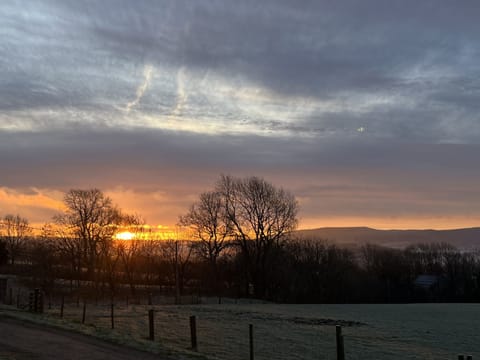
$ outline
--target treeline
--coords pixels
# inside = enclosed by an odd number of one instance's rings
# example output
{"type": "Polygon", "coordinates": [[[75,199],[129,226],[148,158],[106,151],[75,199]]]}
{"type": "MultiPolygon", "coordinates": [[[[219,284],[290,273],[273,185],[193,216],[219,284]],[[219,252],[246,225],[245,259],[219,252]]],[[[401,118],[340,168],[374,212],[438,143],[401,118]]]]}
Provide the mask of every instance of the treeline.
{"type": "MultiPolygon", "coordinates": [[[[437,302],[478,302],[480,298],[480,257],[478,253],[463,252],[447,244],[417,244],[402,250],[367,244],[356,250],[346,249],[319,239],[298,240],[291,239],[282,245],[273,249],[265,270],[266,285],[263,298],[272,301],[292,303],[358,303],[437,302]],[[426,284],[416,283],[424,274],[429,276],[426,284]]],[[[66,290],[83,293],[92,292],[105,297],[126,294],[132,298],[139,296],[138,289],[147,286],[154,291],[173,296],[189,295],[243,297],[255,297],[253,285],[245,276],[243,256],[235,241],[227,241],[224,252],[217,260],[217,273],[215,277],[198,241],[150,240],[114,240],[99,253],[93,275],[89,271],[80,246],[75,246],[73,239],[30,237],[14,265],[3,264],[3,272],[15,273],[33,281],[32,285],[42,287],[47,294],[66,290]],[[60,289],[59,278],[63,284],[60,289]]]]}
{"type": "Polygon", "coordinates": [[[186,294],[241,297],[252,297],[281,302],[318,303],[443,301],[480,301],[480,254],[476,252],[463,252],[447,244],[417,244],[402,250],[370,245],[365,245],[352,250],[318,239],[298,239],[293,236],[297,223],[298,203],[292,194],[258,177],[237,178],[222,175],[213,189],[202,194],[178,220],[182,230],[176,239],[158,240],[148,229],[140,216],[125,213],[114,204],[111,199],[98,189],[68,191],[64,197],[65,211],[58,214],[34,236],[27,219],[17,215],[7,215],[0,221],[0,264],[4,273],[17,273],[51,294],[67,288],[76,293],[89,291],[101,296],[114,296],[128,291],[133,298],[145,286],[179,298],[186,294]],[[121,232],[135,235],[131,240],[122,240],[121,232]]]}
{"type": "Polygon", "coordinates": [[[414,302],[478,302],[480,298],[480,252],[463,252],[448,244],[442,243],[416,244],[401,250],[369,244],[364,245],[355,250],[345,249],[329,243],[312,239],[303,241],[289,243],[282,251],[284,258],[283,263],[288,265],[282,269],[284,273],[284,281],[278,288],[277,298],[287,302],[340,303],[391,303],[414,302]]]}

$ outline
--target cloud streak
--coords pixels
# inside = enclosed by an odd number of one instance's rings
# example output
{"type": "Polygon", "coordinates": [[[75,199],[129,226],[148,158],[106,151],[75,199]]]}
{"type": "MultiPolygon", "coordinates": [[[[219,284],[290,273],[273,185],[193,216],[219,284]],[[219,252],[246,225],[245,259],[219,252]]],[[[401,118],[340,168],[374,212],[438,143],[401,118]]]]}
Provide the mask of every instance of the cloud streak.
{"type": "Polygon", "coordinates": [[[144,79],[142,84],[137,88],[136,93],[136,97],[133,101],[129,102],[126,106],[126,110],[128,114],[140,101],[150,84],[152,78],[153,72],[153,67],[149,65],[146,65],[143,72],[144,79]]]}
{"type": "Polygon", "coordinates": [[[177,87],[177,91],[176,102],[174,107],[171,113],[171,117],[175,117],[181,114],[182,109],[184,106],[187,100],[188,95],[187,94],[185,90],[185,76],[186,78],[185,71],[186,71],[184,67],[182,67],[178,70],[177,75],[176,81],[177,87]]]}

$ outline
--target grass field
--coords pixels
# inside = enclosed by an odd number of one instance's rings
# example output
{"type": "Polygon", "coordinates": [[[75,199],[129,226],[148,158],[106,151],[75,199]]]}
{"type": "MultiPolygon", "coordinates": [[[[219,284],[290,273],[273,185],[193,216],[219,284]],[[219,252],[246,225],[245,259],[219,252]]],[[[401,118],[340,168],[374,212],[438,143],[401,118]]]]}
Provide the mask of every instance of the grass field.
{"type": "Polygon", "coordinates": [[[75,304],[65,304],[64,319],[60,321],[58,304],[43,315],[34,315],[16,312],[17,316],[36,317],[36,321],[47,322],[151,351],[167,354],[177,354],[178,358],[247,359],[249,355],[248,324],[254,324],[255,359],[335,359],[335,324],[342,324],[345,338],[346,359],[456,359],[460,353],[473,355],[473,359],[480,358],[480,304],[410,304],[388,305],[293,305],[229,303],[225,304],[175,305],[116,305],[115,310],[115,330],[111,330],[110,305],[96,306],[88,303],[85,325],[81,325],[82,307],[75,304]],[[189,315],[197,316],[198,342],[198,354],[190,350],[189,315]],[[147,313],[150,308],[155,309],[155,326],[156,338],[153,343],[148,340],[148,322],[147,313]]]}

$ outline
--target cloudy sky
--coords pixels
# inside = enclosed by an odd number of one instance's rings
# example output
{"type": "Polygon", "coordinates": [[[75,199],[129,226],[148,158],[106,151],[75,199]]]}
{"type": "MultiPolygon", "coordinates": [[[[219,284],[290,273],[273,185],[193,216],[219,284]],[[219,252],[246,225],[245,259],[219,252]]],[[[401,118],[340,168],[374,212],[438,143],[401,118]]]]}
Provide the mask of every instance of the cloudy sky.
{"type": "Polygon", "coordinates": [[[48,221],[61,206],[62,193],[68,189],[98,187],[110,195],[123,209],[143,215],[150,224],[173,225],[199,193],[211,188],[221,173],[239,176],[258,175],[295,193],[301,205],[300,228],[364,225],[381,228],[448,228],[480,225],[480,20],[479,1],[397,1],[373,0],[357,1],[209,0],[129,1],[125,0],[79,1],[0,1],[0,216],[17,212],[38,224],[48,221]]]}

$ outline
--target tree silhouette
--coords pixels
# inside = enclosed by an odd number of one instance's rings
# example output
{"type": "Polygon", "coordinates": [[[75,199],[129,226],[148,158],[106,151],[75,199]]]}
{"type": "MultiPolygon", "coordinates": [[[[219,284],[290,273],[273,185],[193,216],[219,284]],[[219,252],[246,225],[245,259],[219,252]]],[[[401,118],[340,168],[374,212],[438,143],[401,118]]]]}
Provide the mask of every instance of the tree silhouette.
{"type": "Polygon", "coordinates": [[[88,270],[88,278],[96,281],[95,272],[100,256],[101,251],[105,249],[106,243],[110,242],[122,220],[122,215],[119,209],[113,205],[112,200],[101,191],[97,189],[82,190],[76,189],[72,189],[67,192],[64,197],[64,203],[66,207],[65,213],[55,216],[55,222],[68,230],[78,243],[81,252],[81,256],[88,270]]]}
{"type": "Polygon", "coordinates": [[[2,232],[10,260],[11,264],[15,264],[15,261],[26,244],[27,238],[32,234],[32,230],[27,219],[22,217],[19,215],[12,215],[10,214],[5,216],[2,220],[2,232]]]}
{"type": "Polygon", "coordinates": [[[227,245],[227,239],[232,233],[232,227],[225,210],[225,202],[221,193],[213,191],[201,193],[198,201],[193,204],[188,212],[179,218],[179,225],[187,227],[191,232],[193,238],[199,242],[194,243],[194,249],[197,254],[208,263],[212,287],[215,291],[219,291],[219,279],[218,259],[227,245]]]}
{"type": "Polygon", "coordinates": [[[233,235],[242,253],[245,263],[245,269],[246,285],[251,284],[255,295],[263,298],[266,294],[268,273],[272,270],[269,266],[274,248],[282,245],[290,232],[296,228],[297,222],[298,203],[292,194],[258,177],[235,178],[230,176],[222,176],[217,184],[217,191],[224,197],[226,218],[232,228],[233,235]]]}

